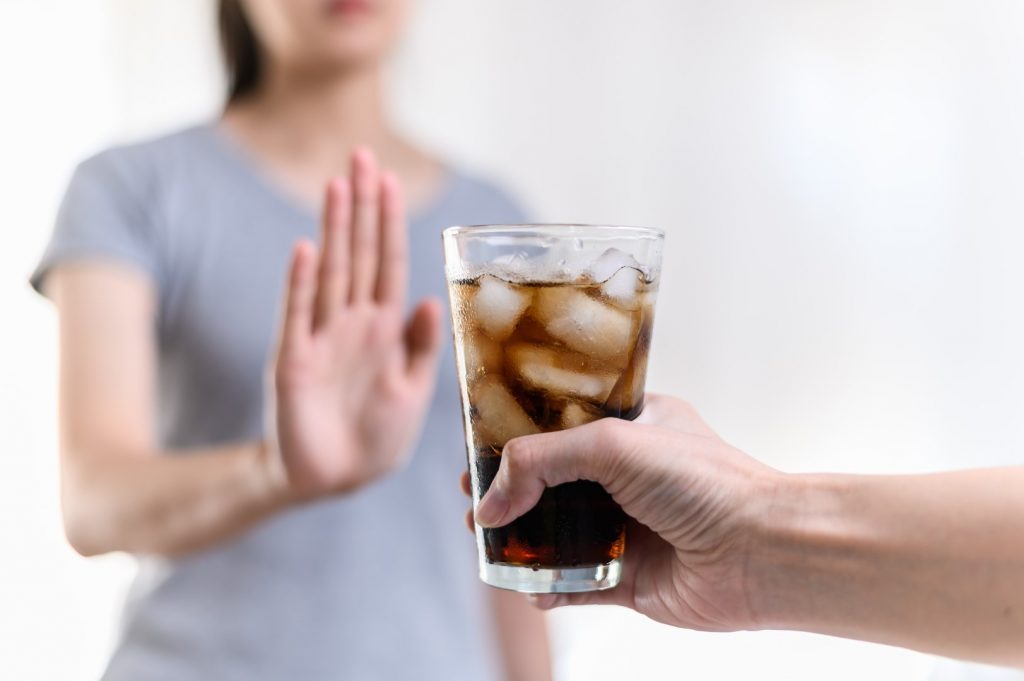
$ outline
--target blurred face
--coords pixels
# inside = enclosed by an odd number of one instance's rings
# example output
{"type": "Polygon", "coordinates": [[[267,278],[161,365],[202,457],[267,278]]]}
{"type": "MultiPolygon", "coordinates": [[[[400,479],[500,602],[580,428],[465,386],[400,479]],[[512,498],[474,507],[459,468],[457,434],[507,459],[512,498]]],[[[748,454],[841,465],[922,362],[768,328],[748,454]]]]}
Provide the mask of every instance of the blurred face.
{"type": "Polygon", "coordinates": [[[410,0],[242,0],[242,7],[270,64],[314,70],[373,66],[382,61],[396,43],[408,13],[410,0]]]}

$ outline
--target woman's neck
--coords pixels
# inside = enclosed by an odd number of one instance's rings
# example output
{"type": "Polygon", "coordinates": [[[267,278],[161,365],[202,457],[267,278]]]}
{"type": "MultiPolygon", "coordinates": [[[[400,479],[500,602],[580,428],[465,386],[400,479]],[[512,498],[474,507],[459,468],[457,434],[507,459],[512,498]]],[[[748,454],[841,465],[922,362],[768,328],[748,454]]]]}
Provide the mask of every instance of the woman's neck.
{"type": "Polygon", "coordinates": [[[395,137],[386,122],[382,102],[380,73],[374,69],[353,70],[329,75],[320,75],[274,69],[268,72],[261,86],[252,96],[228,107],[225,118],[263,147],[288,157],[323,162],[334,159],[342,163],[354,146],[364,143],[373,147],[391,146],[395,137]]]}
{"type": "Polygon", "coordinates": [[[440,166],[399,137],[388,123],[383,104],[383,82],[378,68],[327,74],[313,74],[270,70],[256,93],[226,107],[224,123],[230,134],[238,139],[286,192],[307,203],[318,204],[324,183],[331,175],[347,174],[349,156],[356,145],[366,145],[375,150],[383,165],[395,170],[405,183],[411,205],[428,202],[439,181],[440,166]]]}

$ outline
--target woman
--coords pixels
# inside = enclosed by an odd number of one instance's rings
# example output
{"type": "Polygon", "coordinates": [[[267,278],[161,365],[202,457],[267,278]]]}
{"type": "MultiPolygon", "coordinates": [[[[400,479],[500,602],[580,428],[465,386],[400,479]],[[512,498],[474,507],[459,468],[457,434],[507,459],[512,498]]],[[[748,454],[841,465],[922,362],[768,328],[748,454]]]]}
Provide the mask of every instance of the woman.
{"type": "Polygon", "coordinates": [[[521,213],[501,190],[449,169],[396,134],[383,114],[381,69],[409,8],[403,0],[222,0],[219,20],[232,82],[229,102],[221,119],[148,142],[106,151],[80,165],[71,181],[50,246],[32,281],[56,300],[61,331],[62,494],[67,538],[85,556],[120,550],[140,555],[140,572],[126,609],[123,634],[104,679],[545,679],[550,674],[544,621],[513,595],[483,590],[474,576],[473,546],[449,522],[461,510],[446,481],[465,465],[453,361],[442,331],[443,280],[438,228],[451,222],[518,221],[521,213]],[[426,298],[405,318],[405,290],[426,298]],[[414,219],[406,230],[402,185],[414,219]],[[320,228],[316,214],[328,178],[328,185],[320,228]],[[291,252],[285,312],[280,305],[291,252]],[[320,254],[308,241],[322,232],[320,254]],[[370,147],[394,173],[383,173],[370,147]],[[417,453],[406,468],[400,466],[413,447],[417,453]],[[271,364],[275,381],[262,381],[271,364]]]}

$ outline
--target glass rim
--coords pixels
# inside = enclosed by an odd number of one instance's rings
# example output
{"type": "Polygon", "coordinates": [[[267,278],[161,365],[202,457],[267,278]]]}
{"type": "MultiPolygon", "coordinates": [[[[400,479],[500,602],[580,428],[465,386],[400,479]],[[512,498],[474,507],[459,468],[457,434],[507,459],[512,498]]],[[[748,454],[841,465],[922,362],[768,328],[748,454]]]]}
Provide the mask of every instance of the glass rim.
{"type": "Polygon", "coordinates": [[[613,225],[590,223],[498,223],[492,224],[458,225],[445,228],[442,232],[443,237],[451,237],[465,235],[472,236],[551,237],[578,238],[589,236],[597,236],[625,238],[632,237],[659,239],[663,240],[665,236],[664,230],[658,228],[626,225],[613,225]]]}

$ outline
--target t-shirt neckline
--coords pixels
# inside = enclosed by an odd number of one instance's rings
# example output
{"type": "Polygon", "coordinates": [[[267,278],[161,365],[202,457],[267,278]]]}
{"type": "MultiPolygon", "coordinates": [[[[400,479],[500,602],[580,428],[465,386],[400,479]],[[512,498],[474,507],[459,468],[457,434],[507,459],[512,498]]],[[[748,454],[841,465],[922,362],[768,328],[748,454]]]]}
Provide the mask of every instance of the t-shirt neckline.
{"type": "MultiPolygon", "coordinates": [[[[238,142],[232,138],[221,128],[223,122],[219,119],[215,119],[199,126],[211,139],[223,158],[238,170],[259,193],[289,213],[304,220],[312,220],[316,222],[320,219],[315,208],[307,205],[300,199],[291,195],[263,170],[259,162],[238,142]]],[[[451,199],[461,179],[461,175],[447,164],[443,164],[443,177],[435,194],[423,207],[409,217],[410,224],[429,221],[431,217],[441,212],[451,199]]]]}

